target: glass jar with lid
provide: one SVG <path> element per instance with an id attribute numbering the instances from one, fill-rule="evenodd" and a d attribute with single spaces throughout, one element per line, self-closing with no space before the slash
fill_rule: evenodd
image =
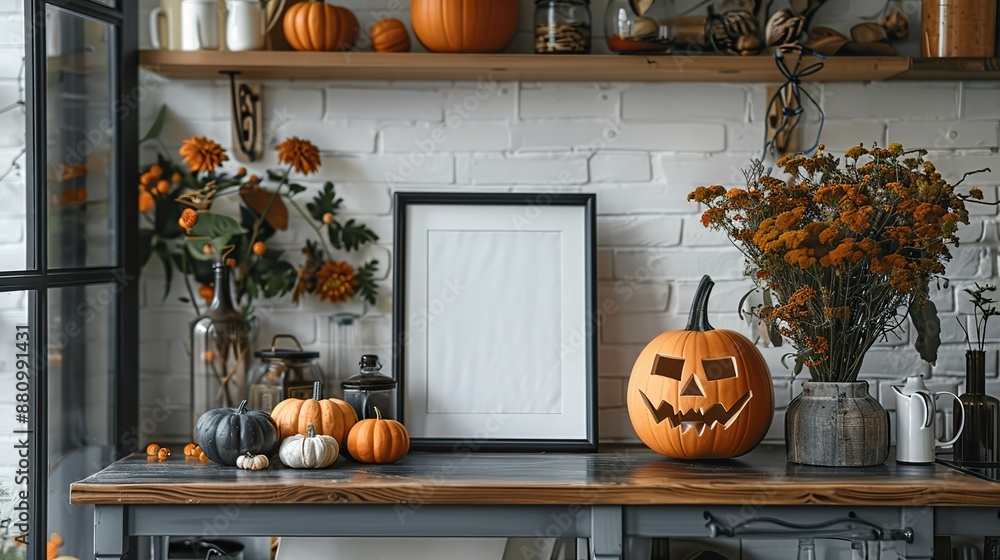
<path id="1" fill-rule="evenodd" d="M 591 25 L 590 0 L 536 0 L 535 17 L 535 52 L 539 54 L 589 54 L 591 50 Z"/>
<path id="2" fill-rule="evenodd" d="M 270 349 L 258 351 L 254 354 L 260 361 L 255 373 L 255 380 L 250 389 L 249 404 L 251 409 L 269 412 L 281 401 L 288 398 L 307 399 L 312 398 L 314 382 L 323 382 L 323 373 L 317 362 L 320 356 L 319 352 L 304 351 L 299 341 L 292 335 L 283 334 L 274 336 Z M 297 349 L 280 348 L 276 345 L 279 339 L 291 339 L 295 344 Z"/>
<path id="3" fill-rule="evenodd" d="M 373 354 L 365 354 L 359 363 L 361 373 L 343 382 L 344 398 L 355 410 L 359 419 L 374 418 L 380 416 L 384 418 L 395 419 L 396 411 L 396 394 L 397 380 L 380 373 L 382 365 L 379 361 L 378 356 Z"/>

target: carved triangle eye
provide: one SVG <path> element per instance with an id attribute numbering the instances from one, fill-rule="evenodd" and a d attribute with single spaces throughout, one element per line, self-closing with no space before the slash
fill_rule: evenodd
<path id="1" fill-rule="evenodd" d="M 731 357 L 724 357 L 722 358 L 702 358 L 702 364 L 706 379 L 710 381 L 719 381 L 725 379 L 737 377 L 737 372 L 735 358 Z"/>
<path id="2" fill-rule="evenodd" d="M 669 378 L 674 379 L 679 381 L 682 377 L 685 360 L 686 359 L 662 355 L 657 355 L 653 363 L 652 374 Z"/>

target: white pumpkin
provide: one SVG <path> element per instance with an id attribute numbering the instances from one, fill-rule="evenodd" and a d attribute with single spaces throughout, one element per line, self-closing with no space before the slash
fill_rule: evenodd
<path id="1" fill-rule="evenodd" d="M 314 426 L 310 423 L 307 435 L 296 434 L 287 438 L 282 442 L 279 452 L 279 458 L 284 465 L 293 468 L 324 468 L 333 464 L 339 456 L 340 446 L 334 437 L 326 435 L 317 435 Z"/>
<path id="2" fill-rule="evenodd" d="M 266 455 L 254 455 L 250 453 L 238 457 L 235 465 L 239 468 L 253 471 L 266 469 L 269 465 L 269 461 Z"/>

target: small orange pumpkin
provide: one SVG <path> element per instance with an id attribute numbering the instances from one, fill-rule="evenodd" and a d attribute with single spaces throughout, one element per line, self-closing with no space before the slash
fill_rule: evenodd
<path id="1" fill-rule="evenodd" d="M 729 458 L 745 454 L 758 445 L 768 431 L 773 417 L 774 399 L 773 386 L 767 364 L 758 349 L 749 339 L 734 331 L 712 329 L 707 316 L 708 300 L 714 283 L 705 275 L 697 289 L 686 329 L 666 332 L 657 337 L 642 351 L 633 368 L 627 390 L 627 404 L 629 416 L 636 433 L 648 447 L 666 456 L 683 459 Z"/>
<path id="2" fill-rule="evenodd" d="M 381 413 L 376 406 L 376 418 L 361 420 L 350 431 L 347 441 L 347 448 L 351 457 L 360 462 L 384 464 L 397 462 L 408 453 L 410 444 L 408 433 L 402 424 L 394 420 L 382 418 Z"/>
<path id="3" fill-rule="evenodd" d="M 327 4 L 321 0 L 298 3 L 288 8 L 283 19 L 283 28 L 286 39 L 293 49 L 300 51 L 323 51 L 346 50 L 354 44 L 359 28 L 359 22 L 353 12 L 345 8 Z"/>
<path id="4" fill-rule="evenodd" d="M 519 21 L 519 0 L 411 0 L 411 22 L 415 35 L 428 51 L 457 53 L 468 52 L 494 52 L 502 50 L 510 41 L 516 33 Z"/>
<path id="5" fill-rule="evenodd" d="M 404 24 L 398 19 L 389 18 L 378 21 L 371 27 L 371 40 L 374 51 L 379 52 L 409 52 L 411 49 L 411 42 L 409 34 Z"/>
<path id="6" fill-rule="evenodd" d="M 349 432 L 358 421 L 357 415 L 353 407 L 346 402 L 338 399 L 321 399 L 320 382 L 315 382 L 313 399 L 286 399 L 278 403 L 272 411 L 271 416 L 278 426 L 281 441 L 296 434 L 308 435 L 310 425 L 314 426 L 316 434 L 332 436 L 342 447 Z"/>

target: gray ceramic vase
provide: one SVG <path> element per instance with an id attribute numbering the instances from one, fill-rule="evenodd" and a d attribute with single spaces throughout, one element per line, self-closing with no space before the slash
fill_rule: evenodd
<path id="1" fill-rule="evenodd" d="M 786 438 L 787 460 L 792 463 L 821 466 L 842 467 L 857 467 L 879 465 L 885 462 L 889 454 L 890 438 L 889 416 L 878 400 L 869 395 L 867 381 L 845 383 L 823 382 L 804 382 L 802 393 L 789 404 L 786 414 Z"/>

